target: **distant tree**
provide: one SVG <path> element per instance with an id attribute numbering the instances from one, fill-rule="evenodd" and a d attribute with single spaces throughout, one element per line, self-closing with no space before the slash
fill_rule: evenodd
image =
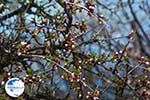
<path id="1" fill-rule="evenodd" d="M 0 99 L 3 100 L 16 99 L 8 96 L 5 91 L 4 87 L 5 83 L 9 78 L 18 77 L 25 83 L 25 91 L 22 96 L 16 98 L 20 100 L 24 99 L 29 100 L 84 100 L 88 99 L 99 100 L 150 100 L 150 76 L 149 78 L 150 64 L 150 21 L 150 5 L 149 0 L 98 0 L 19 0 L 1 0 L 0 5 L 0 83 L 1 81 L 0 90 Z"/>

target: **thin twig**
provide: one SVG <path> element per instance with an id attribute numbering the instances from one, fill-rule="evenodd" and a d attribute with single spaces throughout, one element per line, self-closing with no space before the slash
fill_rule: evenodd
<path id="1" fill-rule="evenodd" d="M 139 67 L 140 67 L 141 64 L 139 64 L 137 65 L 133 68 L 127 73 L 128 75 L 133 72 L 133 71 Z"/>
<path id="2" fill-rule="evenodd" d="M 22 54 L 19 56 L 29 57 L 33 57 L 45 59 L 50 62 L 56 65 L 67 73 L 71 75 L 72 75 L 72 72 L 67 69 L 61 65 L 54 61 L 41 55 L 32 55 Z M 92 91 L 94 91 L 94 89 L 93 89 L 86 83 L 82 80 L 80 78 L 80 81 L 81 83 Z"/>

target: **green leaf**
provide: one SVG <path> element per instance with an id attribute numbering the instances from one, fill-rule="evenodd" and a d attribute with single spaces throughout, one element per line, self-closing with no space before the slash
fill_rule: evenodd
<path id="1" fill-rule="evenodd" d="M 123 71 L 123 69 L 124 71 L 123 66 L 118 65 L 117 67 L 116 65 L 117 70 Z"/>
<path id="2" fill-rule="evenodd" d="M 30 76 L 33 72 L 34 71 L 30 68 L 29 69 L 28 67 L 27 72 Z"/>
<path id="3" fill-rule="evenodd" d="M 68 65 L 73 61 L 71 60 L 67 60 L 66 63 Z"/>
<path id="4" fill-rule="evenodd" d="M 90 0 L 90 3 L 92 3 L 96 2 L 96 0 Z"/>
<path id="5" fill-rule="evenodd" d="M 80 71 L 76 68 L 71 68 L 70 71 L 73 72 L 78 75 L 80 74 Z"/>
<path id="6" fill-rule="evenodd" d="M 0 94 L 0 100 L 9 100 L 6 96 L 5 94 Z"/>
<path id="7" fill-rule="evenodd" d="M 42 74 L 41 77 L 42 78 L 46 78 L 46 75 Z"/>

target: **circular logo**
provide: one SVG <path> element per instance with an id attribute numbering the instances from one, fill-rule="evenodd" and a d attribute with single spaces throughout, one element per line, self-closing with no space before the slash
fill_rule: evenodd
<path id="1" fill-rule="evenodd" d="M 23 82 L 18 78 L 12 78 L 8 80 L 5 85 L 5 89 L 7 94 L 12 97 L 19 97 L 21 94 L 22 96 L 22 94 L 24 91 L 25 87 Z"/>

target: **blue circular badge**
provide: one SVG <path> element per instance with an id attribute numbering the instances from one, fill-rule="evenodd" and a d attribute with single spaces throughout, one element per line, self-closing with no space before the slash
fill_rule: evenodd
<path id="1" fill-rule="evenodd" d="M 12 78 L 8 80 L 5 85 L 5 90 L 8 95 L 12 97 L 18 97 L 23 94 L 25 87 L 23 82 L 18 78 Z"/>

